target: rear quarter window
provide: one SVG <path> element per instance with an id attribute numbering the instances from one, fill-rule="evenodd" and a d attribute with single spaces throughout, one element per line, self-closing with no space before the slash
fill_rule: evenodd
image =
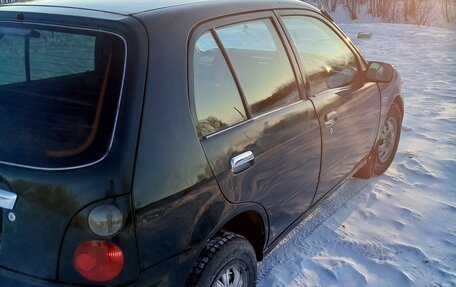
<path id="1" fill-rule="evenodd" d="M 198 39 L 194 52 L 194 63 L 193 67 L 194 79 L 194 88 L 195 104 L 198 121 L 198 131 L 201 136 L 206 136 L 241 122 L 247 118 L 241 98 L 229 68 L 221 51 L 210 32 L 207 32 Z"/>
<path id="2" fill-rule="evenodd" d="M 108 152 L 112 137 L 121 90 L 125 57 L 125 44 L 123 39 L 113 34 L 66 28 L 60 28 L 37 25 L 14 25 L 0 22 L 0 81 L 0 162 L 33 167 L 54 168 L 74 167 L 91 163 L 100 159 Z"/>

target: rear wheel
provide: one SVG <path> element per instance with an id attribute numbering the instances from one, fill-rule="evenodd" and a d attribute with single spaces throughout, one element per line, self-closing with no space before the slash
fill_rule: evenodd
<path id="1" fill-rule="evenodd" d="M 397 104 L 393 103 L 388 114 L 380 135 L 369 160 L 365 166 L 359 170 L 355 177 L 368 178 L 372 176 L 383 174 L 390 166 L 395 156 L 400 138 L 402 121 L 401 110 Z"/>
<path id="2" fill-rule="evenodd" d="M 202 253 L 196 263 L 187 281 L 186 286 L 197 287 L 248 287 L 255 286 L 256 278 L 256 257 L 254 249 L 247 239 L 237 234 L 229 232 L 222 232 L 210 241 L 205 247 Z"/>

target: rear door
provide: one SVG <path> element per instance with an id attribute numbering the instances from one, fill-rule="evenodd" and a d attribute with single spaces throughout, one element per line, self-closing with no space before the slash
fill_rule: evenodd
<path id="1" fill-rule="evenodd" d="M 319 173 L 321 144 L 318 120 L 312 103 L 304 98 L 301 75 L 292 68 L 293 61 L 288 54 L 288 47 L 283 43 L 284 35 L 278 31 L 276 21 L 272 13 L 260 13 L 258 14 L 233 17 L 212 22 L 201 27 L 195 32 L 190 51 L 192 59 L 189 67 L 192 105 L 195 112 L 195 121 L 205 153 L 223 193 L 228 200 L 236 203 L 250 201 L 259 202 L 267 210 L 270 221 L 269 243 L 310 206 L 316 190 Z"/>
<path id="2" fill-rule="evenodd" d="M 294 44 L 296 53 L 300 63 L 301 69 L 305 75 L 310 86 L 311 99 L 314 104 L 319 117 L 322 134 L 322 164 L 320 182 L 315 200 L 319 199 L 334 187 L 345 177 L 364 159 L 368 156 L 374 144 L 379 124 L 381 99 L 378 87 L 375 83 L 366 82 L 363 76 L 365 65 L 364 61 L 342 33 L 330 23 L 311 12 L 292 11 L 294 12 L 281 12 L 281 19 L 290 39 Z"/>

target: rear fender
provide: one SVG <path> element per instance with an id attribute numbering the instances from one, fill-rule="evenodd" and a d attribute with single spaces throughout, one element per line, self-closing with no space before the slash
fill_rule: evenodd
<path id="1" fill-rule="evenodd" d="M 98 284 L 88 281 L 78 274 L 73 265 L 73 253 L 76 247 L 81 243 L 90 240 L 104 240 L 112 242 L 118 245 L 122 251 L 124 256 L 124 267 L 119 276 L 108 284 L 121 285 L 137 279 L 140 275 L 140 271 L 137 254 L 137 249 L 133 219 L 131 195 L 124 195 L 98 201 L 85 207 L 74 216 L 66 230 L 65 236 L 61 247 L 58 278 L 61 282 L 80 284 Z M 123 227 L 118 234 L 108 237 L 102 237 L 97 235 L 91 231 L 88 225 L 88 215 L 95 207 L 106 204 L 116 206 L 122 212 L 124 219 Z M 97 285 L 105 286 L 106 282 Z"/>

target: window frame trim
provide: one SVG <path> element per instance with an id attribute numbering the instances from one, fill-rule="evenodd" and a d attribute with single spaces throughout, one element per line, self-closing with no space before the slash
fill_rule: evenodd
<path id="1" fill-rule="evenodd" d="M 283 17 L 302 17 L 315 19 L 320 22 L 334 32 L 350 51 L 355 57 L 359 71 L 359 72 L 356 78 L 359 80 L 363 80 L 363 74 L 367 68 L 367 62 L 361 54 L 359 50 L 355 47 L 348 36 L 338 27 L 333 23 L 329 21 L 321 15 L 313 11 L 296 9 L 283 9 L 279 10 L 275 10 L 276 15 L 281 26 L 285 33 L 290 44 L 294 55 L 297 60 L 299 69 L 304 78 L 305 78 L 307 95 L 310 97 L 315 97 L 319 95 L 314 94 L 312 89 L 306 68 L 300 57 L 299 53 L 298 48 L 294 43 L 293 38 L 283 20 Z"/>
<path id="2" fill-rule="evenodd" d="M 20 24 L 36 26 L 46 28 L 56 28 L 66 30 L 85 31 L 97 34 L 95 33 L 107 34 L 119 38 L 124 45 L 124 52 L 122 78 L 119 90 L 118 101 L 116 108 L 113 126 L 109 142 L 103 155 L 97 159 L 84 164 L 60 167 L 41 167 L 38 165 L 32 165 L 18 164 L 0 160 L 0 164 L 4 164 L 10 166 L 32 169 L 32 170 L 51 171 L 62 171 L 80 169 L 95 165 L 104 160 L 110 153 L 114 144 L 114 141 L 117 129 L 120 113 L 120 108 L 123 101 L 125 82 L 128 63 L 128 43 L 126 38 L 119 33 L 103 29 L 98 29 L 85 27 L 39 23 L 26 21 L 19 23 Z M 0 21 L 0 24 L 4 23 L 9 24 L 17 25 L 18 23 L 13 21 Z"/>
<path id="3" fill-rule="evenodd" d="M 244 90 L 242 87 L 239 77 L 235 71 L 235 69 L 226 49 L 223 44 L 218 34 L 217 33 L 216 28 L 213 28 L 209 30 L 218 46 L 223 56 L 234 81 L 238 90 L 244 109 L 247 119 L 245 120 L 252 118 L 252 113 L 251 108 L 247 101 Z"/>
<path id="4" fill-rule="evenodd" d="M 270 110 L 241 122 L 218 131 L 203 137 L 203 140 L 212 138 L 219 135 L 241 126 L 245 125 L 254 121 L 270 115 L 295 106 L 303 103 L 307 101 L 308 100 L 302 99 L 299 100 L 288 105 L 276 108 L 277 109 Z"/>
<path id="5" fill-rule="evenodd" d="M 294 53 L 283 28 L 274 10 L 269 10 L 256 11 L 235 15 L 229 15 L 214 19 L 210 19 L 196 25 L 189 37 L 187 49 L 187 63 L 188 93 L 189 107 L 195 130 L 198 136 L 200 141 L 222 134 L 226 131 L 242 126 L 255 120 L 290 107 L 308 100 L 307 93 L 304 83 L 304 78 L 299 68 L 299 64 Z M 216 30 L 228 26 L 234 25 L 245 22 L 250 22 L 264 19 L 269 20 L 272 24 L 288 59 L 288 61 L 297 85 L 299 95 L 299 99 L 287 105 L 266 111 L 254 116 L 252 115 L 250 106 L 247 101 L 243 90 L 240 84 L 239 78 L 218 35 Z M 206 32 L 210 32 L 222 53 L 238 89 L 239 94 L 243 103 L 247 118 L 240 122 L 210 134 L 204 136 L 199 133 L 194 90 L 194 74 L 193 70 L 194 60 L 194 53 L 198 39 Z"/>

